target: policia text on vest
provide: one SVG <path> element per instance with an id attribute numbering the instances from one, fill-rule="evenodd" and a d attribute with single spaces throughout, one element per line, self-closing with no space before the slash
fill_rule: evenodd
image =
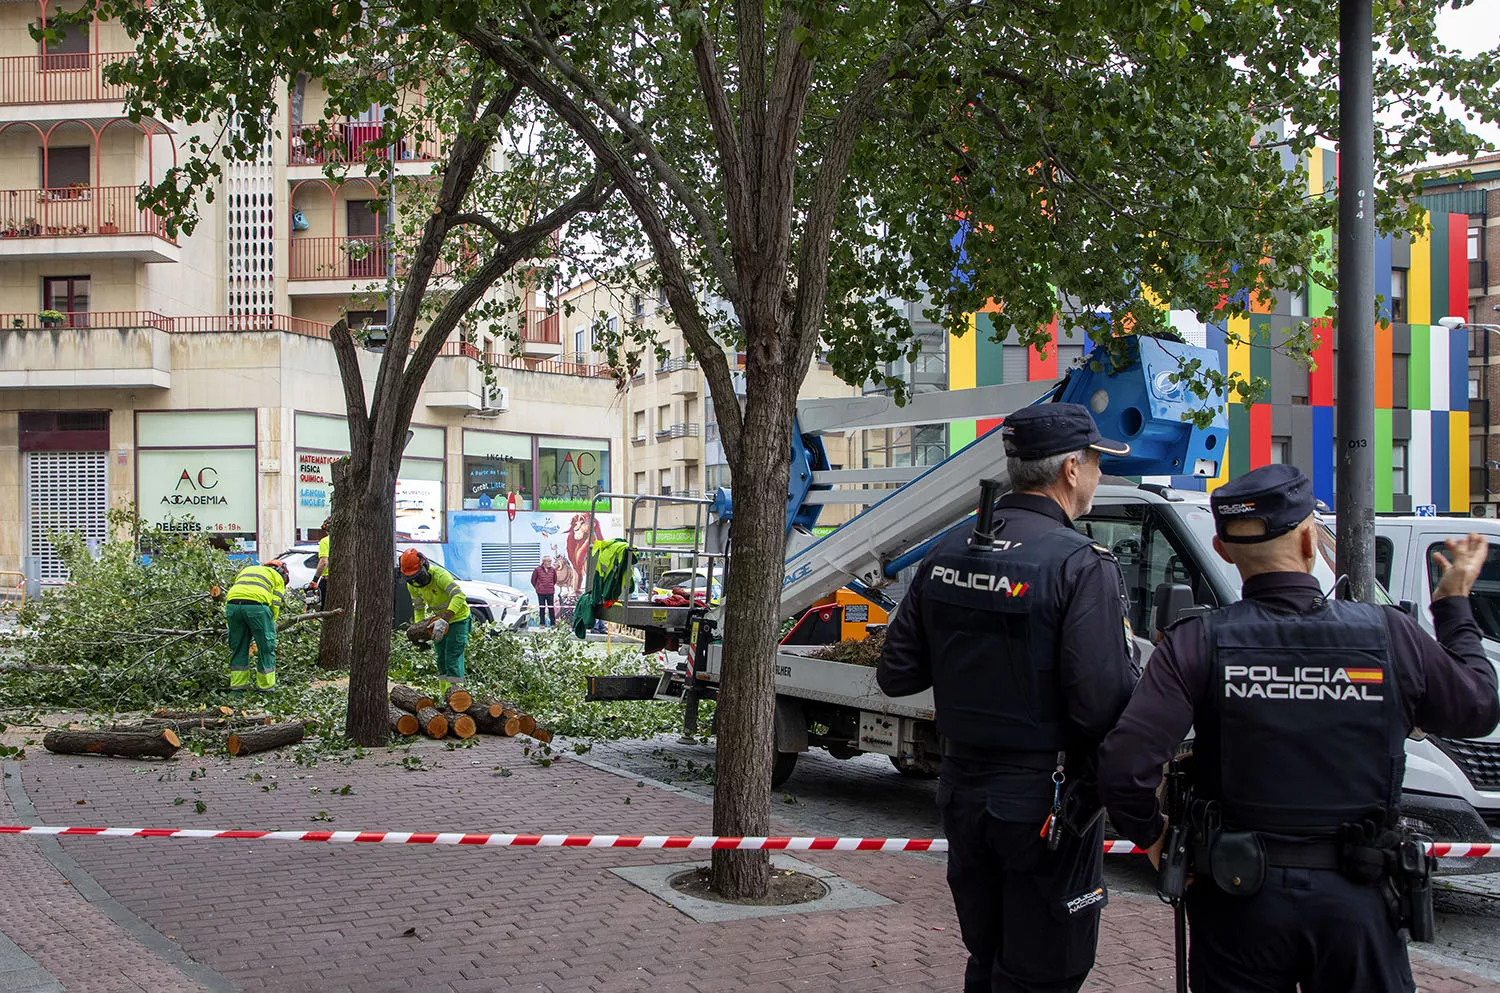
<path id="1" fill-rule="evenodd" d="M 1103 817 L 1089 786 L 1098 745 L 1123 710 L 1138 677 L 1128 624 L 1123 579 L 1112 555 L 1070 526 L 1091 504 L 1100 473 L 1094 442 L 1103 443 L 1086 408 L 1048 403 L 1011 414 L 1002 429 L 1012 480 L 1029 481 L 1021 491 L 995 499 L 998 487 L 987 481 L 981 489 L 979 521 L 973 532 L 944 536 L 927 556 L 889 626 L 877 677 L 882 692 L 895 697 L 931 688 L 944 754 L 937 797 L 949 846 L 948 878 L 968 954 L 964 993 L 1079 990 L 1094 962 L 1101 909 L 1109 902 L 1102 871 Z"/>
<path id="2" fill-rule="evenodd" d="M 1193 875 L 1183 899 L 1191 932 L 1189 974 L 1194 991 L 1356 990 L 1383 993 L 1413 990 L 1403 931 L 1419 939 L 1430 927 L 1430 865 L 1416 841 L 1398 830 L 1406 735 L 1414 727 L 1451 737 L 1482 737 L 1500 721 L 1495 672 L 1486 659 L 1467 596 L 1487 554 L 1478 535 L 1453 544 L 1432 603 L 1437 642 L 1397 608 L 1329 600 L 1310 574 L 1317 548 L 1310 483 L 1292 467 L 1268 465 L 1235 480 L 1213 493 L 1217 549 L 1243 577 L 1243 600 L 1168 628 L 1121 720 L 1100 749 L 1100 790 L 1117 831 L 1142 847 L 1163 845 L 1165 823 L 1154 787 L 1190 726 L 1194 731 L 1190 774 L 1192 800 L 1179 808 L 1162 883 Z"/>

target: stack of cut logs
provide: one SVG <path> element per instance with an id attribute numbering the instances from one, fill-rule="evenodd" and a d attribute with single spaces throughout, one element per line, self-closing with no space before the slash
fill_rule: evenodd
<path id="1" fill-rule="evenodd" d="M 410 687 L 398 685 L 391 688 L 389 713 L 392 729 L 399 735 L 408 736 L 421 732 L 432 738 L 453 737 L 466 740 L 478 733 L 502 736 L 526 735 L 548 744 L 554 735 L 548 730 L 538 726 L 533 717 L 502 701 L 476 702 L 467 691 L 460 689 L 450 691 L 442 707 L 433 699 Z"/>
<path id="2" fill-rule="evenodd" d="M 97 754 L 132 758 L 151 757 L 170 758 L 180 749 L 184 735 L 227 732 L 226 749 L 231 756 L 247 755 L 301 742 L 308 722 L 300 720 L 276 723 L 266 716 L 236 715 L 231 707 L 200 711 L 158 711 L 134 725 L 119 725 L 100 729 L 54 730 L 44 735 L 43 746 L 49 751 L 60 754 Z"/>

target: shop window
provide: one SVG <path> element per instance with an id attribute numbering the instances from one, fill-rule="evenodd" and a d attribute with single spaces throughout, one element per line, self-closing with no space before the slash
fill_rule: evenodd
<path id="1" fill-rule="evenodd" d="M 487 509 L 505 505 L 509 494 L 515 493 L 521 510 L 534 510 L 532 443 L 531 436 L 467 430 L 464 434 L 464 478 L 462 502 L 463 509 Z"/>
<path id="2" fill-rule="evenodd" d="M 589 511 L 595 495 L 609 490 L 611 475 L 609 443 L 605 440 L 544 437 L 538 439 L 537 478 L 537 509 L 544 511 Z"/>

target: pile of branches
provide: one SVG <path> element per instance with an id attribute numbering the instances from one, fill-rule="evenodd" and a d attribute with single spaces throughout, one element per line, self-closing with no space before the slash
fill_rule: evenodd
<path id="1" fill-rule="evenodd" d="M 864 640 L 844 640 L 808 653 L 813 658 L 871 667 L 876 667 L 879 663 L 886 633 L 883 628 L 871 632 Z"/>

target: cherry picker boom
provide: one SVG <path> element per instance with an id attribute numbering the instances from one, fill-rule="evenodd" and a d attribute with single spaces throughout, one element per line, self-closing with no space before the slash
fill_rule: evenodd
<path id="1" fill-rule="evenodd" d="M 875 684 L 873 668 L 809 657 L 818 644 L 863 635 L 866 626 L 882 621 L 895 606 L 880 591 L 952 528 L 969 526 L 980 479 L 1009 479 L 1000 431 L 989 432 L 933 466 L 836 470 L 830 466 L 820 437 L 829 433 L 1001 417 L 1024 406 L 1055 401 L 1081 403 L 1093 412 L 1102 434 L 1130 442 L 1130 456 L 1101 456 L 1102 471 L 1115 475 L 1216 476 L 1228 434 L 1222 397 L 1197 398 L 1187 385 L 1192 373 L 1220 367 L 1215 351 L 1165 339 L 1128 335 L 1094 349 L 1058 381 L 1021 383 L 918 395 L 902 406 L 879 396 L 803 400 L 798 406 L 786 516 L 787 542 L 779 615 L 799 620 L 778 651 L 776 720 L 777 782 L 789 775 L 797 754 L 816 744 L 845 759 L 866 750 L 887 754 L 902 772 L 932 773 L 940 757 L 929 692 L 901 698 L 885 697 Z M 709 500 L 601 493 L 593 511 L 603 514 L 624 503 L 625 536 L 646 568 L 668 561 L 680 576 L 686 563 L 691 586 L 664 606 L 651 581 L 599 614 L 644 631 L 648 652 L 680 648 L 682 657 L 656 676 L 591 678 L 590 699 L 684 699 L 688 704 L 687 735 L 694 734 L 697 700 L 715 695 L 722 661 L 717 634 L 729 609 L 716 594 L 732 550 L 732 493 L 722 489 Z M 660 542 L 660 510 L 672 504 L 687 505 L 695 517 L 691 541 L 672 545 Z M 814 531 L 822 506 L 860 504 L 866 509 L 825 536 Z M 1198 426 L 1187 415 L 1203 407 L 1216 411 L 1209 424 Z"/>

